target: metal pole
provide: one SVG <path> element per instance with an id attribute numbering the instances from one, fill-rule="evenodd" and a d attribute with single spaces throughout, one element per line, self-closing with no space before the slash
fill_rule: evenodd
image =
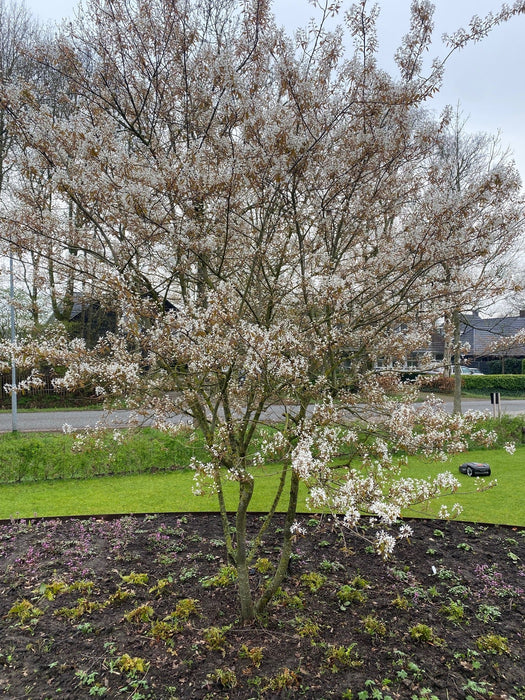
<path id="1" fill-rule="evenodd" d="M 17 432 L 17 393 L 15 389 L 16 387 L 16 364 L 14 351 L 13 350 L 11 362 L 11 379 L 12 389 L 11 396 L 12 418 L 12 432 Z M 14 289 L 14 279 L 13 258 L 11 254 L 10 259 L 10 280 L 11 324 L 11 341 L 14 346 L 16 340 L 15 325 Z"/>

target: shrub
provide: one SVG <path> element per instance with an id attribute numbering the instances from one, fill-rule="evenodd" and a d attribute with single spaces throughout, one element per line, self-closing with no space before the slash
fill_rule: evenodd
<path id="1" fill-rule="evenodd" d="M 525 394 L 525 375 L 521 374 L 494 374 L 490 375 L 466 375 L 462 377 L 463 386 L 465 390 L 472 393 L 488 395 L 493 392 L 499 392 L 506 395 L 520 395 Z"/>

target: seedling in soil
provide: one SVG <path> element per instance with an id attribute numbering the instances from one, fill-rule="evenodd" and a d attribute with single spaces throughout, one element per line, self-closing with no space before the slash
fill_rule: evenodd
<path id="1" fill-rule="evenodd" d="M 147 635 L 157 640 L 161 640 L 171 647 L 174 645 L 173 639 L 175 635 L 181 632 L 183 626 L 177 622 L 162 621 L 158 620 L 153 622 Z"/>
<path id="2" fill-rule="evenodd" d="M 154 614 L 154 610 L 149 604 L 144 604 L 132 610 L 125 615 L 124 618 L 126 621 L 134 623 L 145 622 L 149 622 L 152 618 Z"/>
<path id="3" fill-rule="evenodd" d="M 396 597 L 391 601 L 391 605 L 399 609 L 404 610 L 408 610 L 412 605 L 406 597 L 402 596 L 398 593 Z"/>
<path id="4" fill-rule="evenodd" d="M 343 604 L 340 606 L 342 610 L 346 609 L 350 604 L 355 603 L 364 603 L 366 599 L 366 594 L 350 585 L 344 585 L 337 591 L 337 596 L 340 601 Z"/>
<path id="5" fill-rule="evenodd" d="M 467 543 L 460 543 L 457 545 L 457 549 L 461 549 L 465 551 L 472 551 L 472 549 L 473 549 L 471 545 Z"/>
<path id="6" fill-rule="evenodd" d="M 133 676 L 139 673 L 143 674 L 147 673 L 150 664 L 140 657 L 131 657 L 129 654 L 125 653 L 116 660 L 118 668 L 123 672 L 131 676 Z"/>
<path id="7" fill-rule="evenodd" d="M 95 632 L 95 628 L 93 626 L 90 622 L 83 622 L 85 623 L 80 623 L 76 625 L 76 629 L 83 634 L 88 635 L 92 634 Z"/>
<path id="8" fill-rule="evenodd" d="M 104 686 L 100 685 L 96 680 L 98 673 L 94 672 L 89 673 L 83 670 L 75 671 L 75 675 L 79 680 L 79 687 L 86 686 L 90 687 L 89 695 L 94 696 L 101 696 L 107 693 L 108 689 Z"/>
<path id="9" fill-rule="evenodd" d="M 18 618 L 19 623 L 33 625 L 38 621 L 38 618 L 44 614 L 42 610 L 34 605 L 27 599 L 23 599 L 16 602 L 10 609 L 7 614 L 7 618 Z"/>
<path id="10" fill-rule="evenodd" d="M 201 579 L 201 585 L 206 588 L 213 587 L 221 587 L 223 588 L 233 584 L 237 578 L 237 569 L 233 566 L 222 566 L 218 574 L 212 577 Z"/>
<path id="11" fill-rule="evenodd" d="M 478 610 L 476 614 L 476 618 L 481 620 L 486 623 L 493 622 L 501 617 L 501 611 L 499 607 L 487 604 L 479 604 Z"/>
<path id="12" fill-rule="evenodd" d="M 363 662 L 359 659 L 359 655 L 355 649 L 357 643 L 353 643 L 348 646 L 341 646 L 329 645 L 325 653 L 325 661 L 329 669 L 332 673 L 336 673 L 346 668 L 356 668 L 362 666 Z"/>
<path id="13" fill-rule="evenodd" d="M 259 573 L 264 575 L 269 573 L 273 568 L 273 566 L 269 559 L 265 558 L 258 558 L 254 565 L 255 570 Z"/>
<path id="14" fill-rule="evenodd" d="M 326 581 L 326 576 L 323 575 L 316 572 L 309 572 L 302 575 L 300 581 L 304 585 L 313 593 L 317 592 L 322 586 Z"/>
<path id="15" fill-rule="evenodd" d="M 496 654 L 509 654 L 510 650 L 507 638 L 496 634 L 488 634 L 480 637 L 475 641 L 480 650 Z"/>
<path id="16" fill-rule="evenodd" d="M 377 636 L 382 637 L 386 636 L 387 630 L 385 623 L 377 618 L 371 615 L 367 615 L 362 621 L 363 627 L 365 631 L 372 636 Z"/>
<path id="17" fill-rule="evenodd" d="M 39 588 L 39 592 L 42 596 L 51 601 L 55 599 L 58 594 L 67 592 L 71 587 L 65 582 L 61 580 L 55 580 L 48 584 L 42 583 Z"/>
<path id="18" fill-rule="evenodd" d="M 135 592 L 125 589 L 118 587 L 116 591 L 109 598 L 106 603 L 106 605 L 121 604 L 126 601 L 135 596 Z"/>
<path id="19" fill-rule="evenodd" d="M 170 576 L 166 578 L 159 579 L 156 585 L 150 588 L 148 592 L 153 594 L 159 597 L 163 595 L 166 595 L 170 593 L 170 588 L 173 582 L 173 578 Z"/>
<path id="20" fill-rule="evenodd" d="M 315 638 L 319 636 L 320 632 L 320 626 L 308 618 L 297 617 L 295 620 L 295 623 L 297 627 L 298 634 L 302 637 L 307 637 L 313 640 Z"/>
<path id="21" fill-rule="evenodd" d="M 242 644 L 238 654 L 239 658 L 249 659 L 253 665 L 257 668 L 259 668 L 262 661 L 264 647 L 253 647 L 249 648 L 246 644 Z"/>
<path id="22" fill-rule="evenodd" d="M 439 644 L 443 641 L 437 637 L 434 632 L 432 628 L 424 624 L 420 623 L 415 625 L 409 629 L 410 637 L 417 643 Z"/>
<path id="23" fill-rule="evenodd" d="M 215 684 L 225 689 L 232 689 L 237 686 L 238 682 L 235 672 L 229 668 L 223 669 L 219 668 L 214 671 L 208 674 L 207 675 L 207 681 L 211 683 Z"/>
<path id="24" fill-rule="evenodd" d="M 440 609 L 440 613 L 444 615 L 449 621 L 456 622 L 460 622 L 464 620 L 465 613 L 463 605 L 458 601 L 451 601 L 447 605 L 443 605 Z"/>
<path id="25" fill-rule="evenodd" d="M 220 628 L 218 627 L 211 627 L 203 631 L 204 639 L 209 649 L 215 651 L 221 651 L 224 657 L 227 643 L 226 637 L 226 633 L 231 629 L 231 625 Z"/>
<path id="26" fill-rule="evenodd" d="M 323 560 L 318 567 L 321 571 L 328 573 L 339 571 L 344 569 L 344 565 L 337 561 L 332 562 L 328 560 Z"/>
<path id="27" fill-rule="evenodd" d="M 198 607 L 199 603 L 197 599 L 189 598 L 185 598 L 187 599 L 182 599 L 177 603 L 174 611 L 170 617 L 181 619 L 179 620 L 188 620 L 192 615 L 199 616 L 199 609 Z"/>
<path id="28" fill-rule="evenodd" d="M 121 579 L 126 583 L 134 585 L 147 585 L 149 577 L 147 573 L 137 573 L 133 571 L 128 575 L 120 575 Z"/>
<path id="29" fill-rule="evenodd" d="M 300 678 L 295 672 L 285 667 L 280 673 L 270 680 L 265 690 L 270 690 L 276 692 L 280 692 L 289 689 L 296 689 L 300 688 Z"/>

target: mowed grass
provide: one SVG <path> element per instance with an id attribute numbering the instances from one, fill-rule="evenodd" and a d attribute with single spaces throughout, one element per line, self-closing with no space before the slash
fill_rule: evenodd
<path id="1" fill-rule="evenodd" d="M 70 479 L 0 485 L 0 519 L 82 515 L 209 511 L 218 510 L 215 495 L 195 496 L 192 491 L 193 471 L 187 468 L 171 472 L 97 477 L 86 479 Z M 432 463 L 419 459 L 412 459 L 405 475 L 416 478 L 432 477 L 443 471 L 452 471 L 462 482 L 461 491 L 404 513 L 409 517 L 435 517 L 442 503 L 450 508 L 456 502 L 464 507 L 459 519 L 463 521 L 525 526 L 525 447 L 519 447 L 511 457 L 503 450 L 474 450 L 466 454 L 456 456 L 446 463 Z M 268 467 L 256 472 L 256 487 L 250 510 L 262 513 L 267 510 L 275 492 L 279 470 Z M 489 462 L 493 472 L 491 478 L 471 478 L 459 474 L 457 467 L 466 460 Z M 230 510 L 235 510 L 238 487 L 235 482 L 225 482 L 226 502 Z M 299 511 L 307 512 L 305 487 L 300 490 Z M 497 479 L 497 487 L 479 493 L 478 488 L 486 485 L 493 479 Z M 283 511 L 286 505 L 283 498 L 280 505 Z"/>

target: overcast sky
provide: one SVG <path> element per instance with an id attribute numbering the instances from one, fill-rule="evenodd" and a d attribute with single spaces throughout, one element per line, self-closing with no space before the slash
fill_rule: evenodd
<path id="1" fill-rule="evenodd" d="M 525 183 L 525 16 L 519 16 L 502 26 L 496 28 L 488 38 L 457 53 L 449 60 L 443 89 L 432 105 L 438 112 L 445 104 L 458 105 L 468 120 L 467 127 L 469 131 L 483 131 L 493 134 L 500 131 L 503 145 L 511 148 Z M 451 33 L 460 26 L 465 26 L 473 15 L 483 16 L 490 11 L 496 11 L 501 4 L 496 0 L 436 0 L 435 25 L 435 40 L 428 59 L 447 53 L 440 40 L 443 32 Z M 391 58 L 409 26 L 410 0 L 380 0 L 381 11 L 379 26 L 382 62 L 387 69 L 394 70 Z M 308 0 L 273 0 L 278 22 L 291 31 L 297 26 L 306 23 L 314 11 Z M 56 21 L 73 15 L 76 0 L 26 0 L 27 6 L 44 21 Z"/>

